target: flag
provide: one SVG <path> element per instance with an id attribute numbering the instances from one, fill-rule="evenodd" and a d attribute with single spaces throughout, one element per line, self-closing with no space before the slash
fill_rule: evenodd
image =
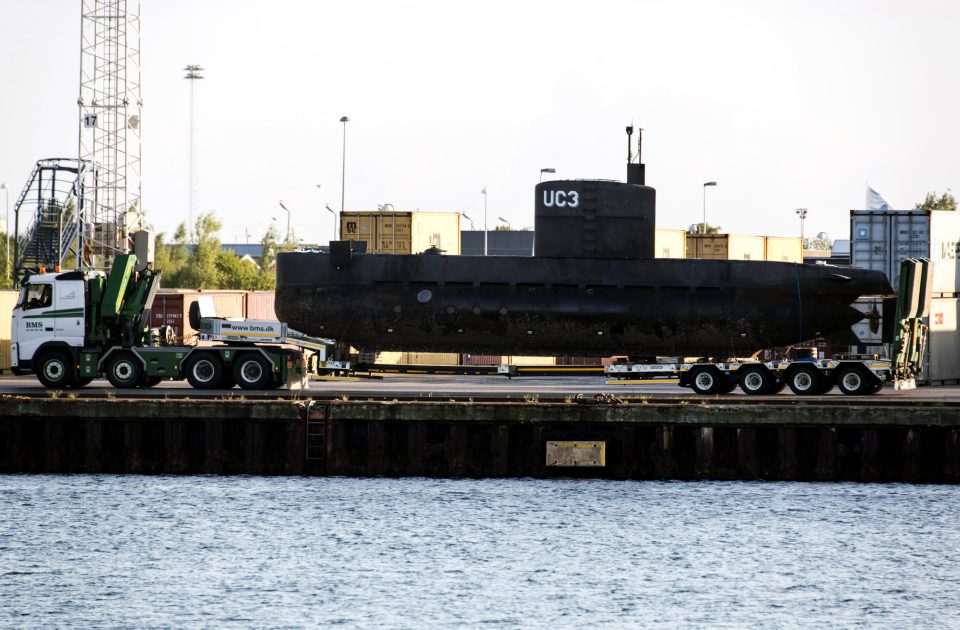
<path id="1" fill-rule="evenodd" d="M 866 190 L 866 208 L 869 210 L 873 210 L 888 211 L 892 209 L 884 198 L 876 191 L 867 185 Z"/>

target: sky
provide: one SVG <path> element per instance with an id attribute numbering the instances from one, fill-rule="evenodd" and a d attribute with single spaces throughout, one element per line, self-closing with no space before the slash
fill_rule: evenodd
<path id="1" fill-rule="evenodd" d="M 327 242 L 333 233 L 333 218 L 324 205 L 340 210 L 344 129 L 339 118 L 346 116 L 345 210 L 372 210 L 387 202 L 397 210 L 464 211 L 482 229 L 486 187 L 489 230 L 505 218 L 514 228 L 533 225 L 534 189 L 542 168 L 555 168 L 557 179 L 625 179 L 625 125 L 642 127 L 647 184 L 657 189 L 657 227 L 684 229 L 703 217 L 705 181 L 718 182 L 706 192 L 707 221 L 735 234 L 800 235 L 796 208 L 808 208 L 805 233 L 849 238 L 849 209 L 864 207 L 868 182 L 896 209 L 910 209 L 930 191 L 960 190 L 960 133 L 957 31 L 960 3 L 945 1 L 660 1 L 642 0 L 445 2 L 441 1 L 142 0 L 143 206 L 147 221 L 159 232 L 172 232 L 188 215 L 189 82 L 183 79 L 185 64 L 201 65 L 205 78 L 197 84 L 197 208 L 221 219 L 223 242 L 256 242 L 274 220 L 282 232 L 286 219 L 280 200 L 290 209 L 295 234 L 308 242 Z M 0 177 L 16 196 L 39 158 L 77 156 L 80 0 L 0 0 Z"/>

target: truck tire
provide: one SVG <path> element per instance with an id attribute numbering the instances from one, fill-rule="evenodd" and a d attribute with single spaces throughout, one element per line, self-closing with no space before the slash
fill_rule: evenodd
<path id="1" fill-rule="evenodd" d="M 224 369 L 221 361 L 217 353 L 207 352 L 202 352 L 194 355 L 189 359 L 185 367 L 186 377 L 191 386 L 198 389 L 215 389 L 220 387 L 223 380 Z"/>
<path id="2" fill-rule="evenodd" d="M 818 369 L 812 366 L 800 366 L 792 371 L 788 376 L 788 385 L 795 395 L 812 395 L 820 393 L 822 388 L 822 378 Z"/>
<path id="3" fill-rule="evenodd" d="M 723 384 L 721 380 L 723 377 L 717 369 L 710 367 L 699 367 L 692 369 L 690 377 L 690 387 L 696 393 L 702 395 L 710 395 L 718 393 L 722 388 Z"/>
<path id="4" fill-rule="evenodd" d="M 236 382 L 241 388 L 253 390 L 271 388 L 273 381 L 272 368 L 268 360 L 260 354 L 254 353 L 243 353 L 235 360 L 233 366 L 233 376 Z"/>
<path id="5" fill-rule="evenodd" d="M 837 375 L 837 386 L 843 394 L 850 395 L 865 395 L 875 393 L 875 387 L 878 380 L 865 372 L 866 371 L 858 366 L 849 366 L 839 369 Z"/>
<path id="6" fill-rule="evenodd" d="M 766 367 L 758 365 L 750 365 L 752 366 L 741 367 L 738 371 L 738 378 L 740 389 L 745 393 L 749 395 L 763 395 L 771 393 L 777 384 L 774 376 Z"/>
<path id="7" fill-rule="evenodd" d="M 131 352 L 123 351 L 114 354 L 110 359 L 107 365 L 106 375 L 110 383 L 115 387 L 121 389 L 128 389 L 135 388 L 141 385 L 143 377 L 143 368 L 139 358 Z"/>
<path id="8" fill-rule="evenodd" d="M 35 370 L 38 380 L 46 387 L 52 389 L 62 389 L 73 384 L 72 365 L 69 355 L 65 351 L 53 350 L 42 354 L 36 364 Z"/>

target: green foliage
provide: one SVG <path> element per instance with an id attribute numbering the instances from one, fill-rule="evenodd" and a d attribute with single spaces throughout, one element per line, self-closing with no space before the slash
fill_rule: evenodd
<path id="1" fill-rule="evenodd" d="M 0 238 L 2 238 L 2 242 L 0 242 L 0 289 L 7 289 L 14 288 L 12 279 L 13 257 L 13 249 L 11 246 L 8 250 L 8 245 L 12 245 L 12 243 L 5 233 L 0 233 Z M 8 263 L 8 252 L 9 250 L 9 266 Z"/>
<path id="2" fill-rule="evenodd" d="M 938 198 L 935 192 L 928 192 L 923 202 L 918 203 L 914 206 L 914 210 L 932 210 L 957 211 L 957 201 L 954 195 L 951 194 L 949 191 L 944 193 Z"/>
<path id="3" fill-rule="evenodd" d="M 688 229 L 688 234 L 706 234 L 708 235 L 720 233 L 721 226 L 714 226 L 707 223 L 705 224 L 701 222 L 701 223 L 692 224 Z"/>
<path id="4" fill-rule="evenodd" d="M 163 271 L 162 286 L 169 287 L 200 289 L 269 290 L 275 289 L 275 271 L 272 266 L 261 264 L 259 270 L 256 262 L 242 259 L 234 251 L 222 251 L 219 234 L 222 225 L 213 213 L 206 213 L 199 216 L 188 240 L 186 225 L 180 223 L 169 244 L 164 234 L 158 235 L 156 242 L 155 267 Z M 272 227 L 264 238 L 265 259 L 272 264 L 277 252 L 295 249 L 293 245 L 277 244 L 278 233 Z M 193 242 L 193 252 L 188 252 L 187 244 Z"/>
<path id="5" fill-rule="evenodd" d="M 216 267 L 218 288 L 223 289 L 252 290 L 260 288 L 260 274 L 255 262 L 243 259 L 232 251 L 220 251 L 217 256 L 215 265 Z"/>

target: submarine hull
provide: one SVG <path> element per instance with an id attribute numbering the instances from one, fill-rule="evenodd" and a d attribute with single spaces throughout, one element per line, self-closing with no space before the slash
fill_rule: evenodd
<path id="1" fill-rule="evenodd" d="M 279 317 L 295 329 L 365 348 L 411 351 L 583 356 L 626 355 L 744 356 L 758 350 L 846 332 L 864 316 L 850 305 L 862 295 L 890 296 L 893 292 L 884 274 L 875 271 L 775 262 L 672 259 L 630 259 L 400 255 L 354 255 L 343 259 L 323 253 L 281 253 L 277 260 L 276 310 Z"/>

